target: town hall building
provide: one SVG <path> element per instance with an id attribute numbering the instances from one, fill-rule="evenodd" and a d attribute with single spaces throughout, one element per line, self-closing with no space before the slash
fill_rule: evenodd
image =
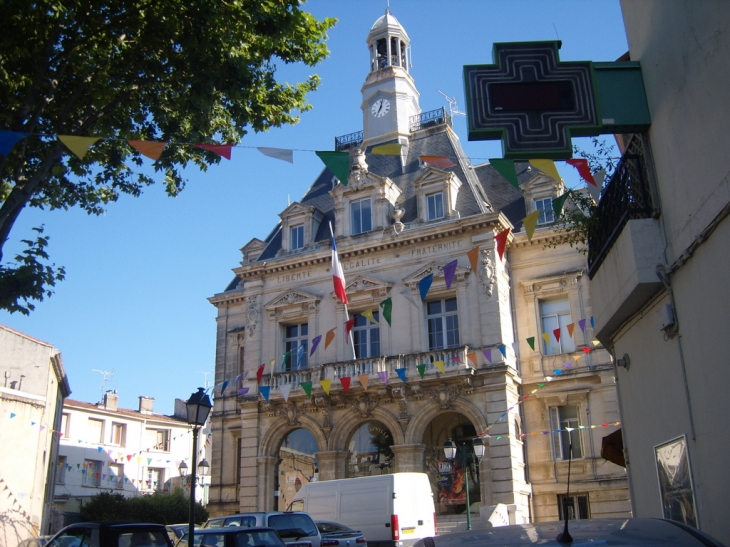
<path id="1" fill-rule="evenodd" d="M 280 213 L 280 222 L 265 239 L 253 239 L 242 248 L 242 260 L 230 285 L 209 299 L 217 309 L 216 385 L 229 380 L 232 385 L 216 395 L 212 418 L 213 433 L 209 511 L 215 515 L 286 508 L 294 493 L 306 482 L 399 472 L 427 472 L 439 516 L 463 513 L 466 504 L 463 466 L 467 466 L 472 512 L 487 518 L 498 512 L 511 523 L 559 519 L 567 510 L 573 518 L 630 517 L 629 491 L 624 467 L 601 457 L 602 439 L 620 428 L 613 360 L 594 337 L 585 256 L 558 242 L 551 201 L 564 193 L 564 184 L 525 162 L 517 164 L 519 191 L 488 164 L 472 165 L 465 156 L 446 109 L 422 111 L 410 68 L 411 46 L 408 34 L 388 10 L 370 29 L 362 95 L 363 130 L 334 140 L 336 150 L 351 155 L 348 180 L 340 180 L 325 167 L 301 201 L 293 203 Z M 333 291 L 332 232 L 344 274 L 348 306 Z M 445 462 L 443 446 L 448 439 L 467 447 L 468 461 Z M 529 239 L 521 219 L 539 210 L 537 229 Z M 502 257 L 494 236 L 511 228 Z M 479 462 L 470 450 L 476 438 L 487 446 Z M 566 487 L 570 459 L 570 492 Z"/>

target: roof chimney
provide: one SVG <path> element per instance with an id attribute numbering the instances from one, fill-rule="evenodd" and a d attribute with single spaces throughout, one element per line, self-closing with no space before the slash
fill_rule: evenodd
<path id="1" fill-rule="evenodd" d="M 116 390 L 107 390 L 104 395 L 104 408 L 107 410 L 116 411 L 118 407 L 118 396 Z"/>
<path id="2" fill-rule="evenodd" d="M 139 412 L 143 414 L 153 414 L 154 397 L 140 396 L 139 399 Z"/>

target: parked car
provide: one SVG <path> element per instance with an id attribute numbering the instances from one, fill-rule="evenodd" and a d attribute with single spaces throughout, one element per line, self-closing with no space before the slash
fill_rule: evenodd
<path id="1" fill-rule="evenodd" d="M 242 527 L 234 525 L 223 528 L 214 528 L 196 529 L 194 532 L 193 547 L 285 547 L 284 543 L 274 529 L 261 527 Z M 186 531 L 175 547 L 188 547 L 188 532 Z"/>
<path id="2" fill-rule="evenodd" d="M 720 543 L 692 527 L 671 520 L 648 518 L 629 518 L 627 519 L 600 519 L 570 520 L 568 530 L 573 542 L 559 542 L 556 537 L 564 531 L 565 522 L 535 523 L 505 526 L 451 533 L 422 539 L 417 542 L 414 547 L 483 547 L 489 545 L 515 547 L 574 547 L 590 545 L 609 545 L 613 547 L 724 547 Z"/>
<path id="3" fill-rule="evenodd" d="M 236 526 L 245 527 L 257 526 L 273 528 L 288 547 L 321 547 L 321 535 L 313 520 L 307 513 L 301 512 L 252 512 L 212 518 L 207 521 L 203 528 Z"/>
<path id="4" fill-rule="evenodd" d="M 167 532 L 174 545 L 185 533 L 187 533 L 189 528 L 189 524 L 178 524 L 166 525 Z"/>
<path id="5" fill-rule="evenodd" d="M 172 543 L 164 525 L 143 523 L 96 522 L 75 523 L 66 527 L 51 538 L 45 547 L 172 547 Z"/>
<path id="6" fill-rule="evenodd" d="M 314 521 L 322 537 L 322 547 L 351 547 L 360 546 L 364 547 L 367 543 L 361 531 L 352 529 L 339 523 L 328 521 Z"/>

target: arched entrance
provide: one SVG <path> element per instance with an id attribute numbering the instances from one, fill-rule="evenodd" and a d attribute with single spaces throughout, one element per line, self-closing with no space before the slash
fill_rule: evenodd
<path id="1" fill-rule="evenodd" d="M 346 445 L 348 450 L 346 466 L 346 474 L 347 478 L 393 473 L 394 454 L 391 448 L 393 444 L 393 436 L 388 427 L 378 420 L 370 420 L 361 424 L 348 439 Z"/>
<path id="2" fill-rule="evenodd" d="M 276 473 L 275 496 L 276 496 L 274 510 L 285 510 L 295 495 L 303 485 L 315 479 L 318 472 L 318 463 L 315 455 L 318 450 L 316 439 L 309 431 L 303 428 L 292 430 L 283 440 L 278 451 L 278 462 Z"/>
<path id="3" fill-rule="evenodd" d="M 477 433 L 475 427 L 467 417 L 457 412 L 448 412 L 437 415 L 428 425 L 424 433 L 423 442 L 426 447 L 424 455 L 424 470 L 429 476 L 434 496 L 434 503 L 438 514 L 451 514 L 463 512 L 466 508 L 466 488 L 465 481 L 468 474 L 470 500 L 471 505 L 481 502 L 481 493 L 478 461 L 473 457 L 472 442 Z M 459 446 L 465 445 L 465 452 L 470 456 L 465 463 L 459 456 L 453 461 L 446 460 L 443 448 L 444 443 L 450 438 Z M 468 473 L 464 471 L 468 467 Z"/>

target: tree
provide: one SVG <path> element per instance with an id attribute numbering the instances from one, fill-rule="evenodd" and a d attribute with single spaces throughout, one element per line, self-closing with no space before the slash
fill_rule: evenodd
<path id="1" fill-rule="evenodd" d="M 17 256 L 15 265 L 2 263 L 2 250 L 20 213 L 27 206 L 52 209 L 79 207 L 90 214 L 99 214 L 122 193 L 137 196 L 156 179 L 140 171 L 143 156 L 127 144 L 127 139 L 185 143 L 167 147 L 154 165 L 171 197 L 186 186 L 181 170 L 191 163 L 203 170 L 221 159 L 211 151 L 194 147 L 193 143 L 238 143 L 249 130 L 257 132 L 299 121 L 298 114 L 309 109 L 305 94 L 318 88 L 319 78 L 315 75 L 293 85 L 276 82 L 276 62 L 316 64 L 329 54 L 325 41 L 335 19 L 319 21 L 299 7 L 301 0 L 8 0 L 3 2 L 0 47 L 0 131 L 30 133 L 0 159 L 0 308 L 27 313 L 34 308 L 30 301 L 44 299 L 54 282 L 63 279 L 63 268 L 42 264 L 48 239 L 25 242 L 33 252 Z M 102 137 L 81 159 L 70 152 L 55 135 Z"/>
<path id="2" fill-rule="evenodd" d="M 82 520 L 93 521 L 126 521 L 147 522 L 167 525 L 188 522 L 190 505 L 181 488 L 175 488 L 170 494 L 158 492 L 149 495 L 127 498 L 118 493 L 103 492 L 94 496 L 81 507 L 80 514 Z M 197 501 L 195 510 L 196 524 L 202 524 L 209 518 L 209 512 Z"/>

